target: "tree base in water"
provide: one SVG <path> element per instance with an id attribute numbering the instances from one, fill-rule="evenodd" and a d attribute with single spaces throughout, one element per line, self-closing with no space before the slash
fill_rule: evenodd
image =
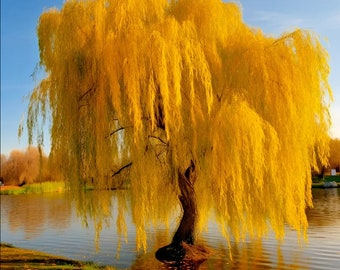
<path id="1" fill-rule="evenodd" d="M 178 245 L 171 244 L 163 247 L 159 249 L 156 253 L 156 258 L 164 263 L 169 264 L 173 266 L 184 268 L 190 267 L 192 269 L 198 268 L 199 265 L 205 261 L 209 257 L 210 251 L 205 247 L 197 245 L 191 245 L 184 242 Z"/>
<path id="2" fill-rule="evenodd" d="M 180 269 L 197 269 L 200 264 L 208 258 L 209 250 L 202 246 L 194 245 L 194 232 L 197 215 L 197 207 L 195 195 L 194 184 L 196 178 L 195 169 L 195 165 L 193 161 L 191 161 L 190 165 L 184 173 L 178 172 L 178 183 L 181 193 L 179 198 L 183 211 L 183 215 L 180 223 L 173 237 L 171 244 L 163 247 L 158 250 L 155 255 L 158 260 Z"/>

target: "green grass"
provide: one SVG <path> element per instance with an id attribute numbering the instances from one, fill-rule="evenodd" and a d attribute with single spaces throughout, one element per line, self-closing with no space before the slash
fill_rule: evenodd
<path id="1" fill-rule="evenodd" d="M 329 175 L 325 175 L 324 178 L 313 177 L 312 182 L 312 187 L 315 188 L 324 188 L 324 183 L 327 182 L 331 182 L 336 181 L 334 182 L 340 183 L 340 175 L 338 174 L 334 176 Z"/>
<path id="2" fill-rule="evenodd" d="M 78 269 L 91 270 L 100 269 L 115 270 L 111 267 L 99 266 L 91 262 L 83 262 L 72 260 L 66 258 L 45 253 L 39 251 L 17 248 L 10 244 L 6 243 L 1 243 L 0 247 L 1 249 L 1 257 L 0 268 L 3 269 L 74 269 Z"/>
<path id="3" fill-rule="evenodd" d="M 340 182 L 340 175 L 330 176 L 331 175 L 327 175 L 324 177 L 324 181 L 326 182 L 330 182 L 334 181 L 336 182 Z"/>
<path id="4" fill-rule="evenodd" d="M 37 183 L 25 185 L 26 193 L 30 194 L 31 193 L 41 193 L 60 192 L 64 192 L 65 190 L 65 183 L 63 182 L 44 182 L 40 183 Z"/>
<path id="5" fill-rule="evenodd" d="M 41 182 L 43 183 L 38 183 L 28 184 L 21 187 L 15 187 L 2 190 L 1 190 L 0 194 L 3 195 L 10 195 L 29 194 L 44 193 L 59 192 L 63 192 L 67 189 L 64 182 Z"/>
<path id="6" fill-rule="evenodd" d="M 0 195 L 17 195 L 24 194 L 24 188 L 19 188 L 21 189 L 16 189 L 2 190 L 0 191 Z"/>
<path id="7" fill-rule="evenodd" d="M 328 175 L 324 175 L 324 177 L 323 178 L 313 177 L 313 182 L 317 183 L 318 182 L 333 182 L 331 181 L 339 182 L 340 184 L 340 174 L 338 174 L 334 176 Z"/>

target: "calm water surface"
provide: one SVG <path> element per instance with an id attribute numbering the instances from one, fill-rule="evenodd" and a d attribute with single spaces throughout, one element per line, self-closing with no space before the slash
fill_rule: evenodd
<path id="1" fill-rule="evenodd" d="M 130 217 L 127 217 L 128 228 L 128 239 L 122 239 L 118 236 L 114 225 L 110 228 L 104 225 L 100 235 L 100 241 L 96 244 L 94 240 L 96 238 L 94 226 L 91 222 L 86 227 L 77 216 L 75 206 L 67 200 L 63 194 L 50 194 L 48 195 L 31 195 L 1 196 L 1 242 L 11 243 L 19 247 L 41 250 L 50 253 L 78 260 L 95 262 L 104 265 L 110 265 L 120 269 L 169 269 L 154 258 L 154 252 L 161 246 L 169 243 L 172 234 L 164 228 L 153 229 L 148 232 L 149 243 L 147 252 L 136 252 L 135 230 Z M 315 208 L 307 211 L 309 223 L 308 235 L 310 240 L 308 244 L 298 243 L 296 233 L 288 228 L 286 230 L 286 237 L 284 243 L 278 243 L 273 235 L 269 234 L 267 238 L 257 242 L 247 241 L 239 245 L 231 245 L 233 260 L 229 256 L 229 248 L 220 233 L 214 221 L 210 221 L 208 232 L 203 233 L 199 239 L 213 250 L 211 257 L 199 269 L 340 269 L 340 189 L 314 189 L 313 194 Z M 170 230 L 174 230 L 176 226 L 175 221 Z M 112 225 L 116 220 L 112 220 Z"/>

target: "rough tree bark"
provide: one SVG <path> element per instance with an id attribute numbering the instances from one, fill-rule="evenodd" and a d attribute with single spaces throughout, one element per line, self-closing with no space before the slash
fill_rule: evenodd
<path id="1" fill-rule="evenodd" d="M 194 184 L 196 180 L 195 165 L 191 160 L 191 163 L 184 173 L 178 171 L 178 182 L 181 193 L 179 197 L 183 212 L 183 216 L 170 244 L 157 250 L 156 255 L 157 259 L 164 262 L 180 262 L 184 260 L 195 261 L 204 261 L 207 257 L 208 251 L 201 247 L 194 247 L 195 239 L 195 235 L 194 235 L 197 216 L 197 210 L 196 197 L 194 189 Z"/>
<path id="2" fill-rule="evenodd" d="M 183 215 L 181 221 L 177 230 L 174 236 L 171 244 L 175 245 L 179 245 L 183 242 L 193 245 L 194 243 L 194 232 L 197 215 L 197 207 L 195 194 L 194 187 L 195 179 L 196 181 L 195 166 L 191 160 L 191 165 L 187 169 L 183 175 L 180 171 L 178 174 L 178 182 L 181 193 L 179 197 L 180 202 L 183 210 Z"/>

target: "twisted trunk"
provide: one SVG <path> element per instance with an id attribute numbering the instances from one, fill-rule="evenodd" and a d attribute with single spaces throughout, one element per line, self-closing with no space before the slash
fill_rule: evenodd
<path id="1" fill-rule="evenodd" d="M 184 173 L 178 171 L 178 182 L 181 193 L 179 198 L 183 211 L 183 216 L 170 244 L 157 250 L 156 255 L 157 259 L 164 262 L 170 262 L 181 263 L 191 261 L 200 262 L 206 260 L 208 252 L 203 248 L 194 246 L 195 238 L 194 234 L 197 217 L 197 208 L 194 185 L 196 179 L 195 166 L 191 160 L 191 163 Z M 194 253 L 195 258 L 191 257 Z"/>
<path id="2" fill-rule="evenodd" d="M 192 161 L 191 164 L 187 169 L 184 174 L 179 172 L 178 178 L 178 182 L 181 193 L 179 197 L 180 202 L 183 210 L 183 215 L 181 221 L 177 230 L 174 236 L 171 245 L 178 245 L 184 242 L 193 245 L 194 243 L 194 231 L 196 222 L 197 214 L 197 207 L 195 194 L 194 187 L 194 183 L 196 179 L 196 175 L 194 171 L 196 169 Z"/>

